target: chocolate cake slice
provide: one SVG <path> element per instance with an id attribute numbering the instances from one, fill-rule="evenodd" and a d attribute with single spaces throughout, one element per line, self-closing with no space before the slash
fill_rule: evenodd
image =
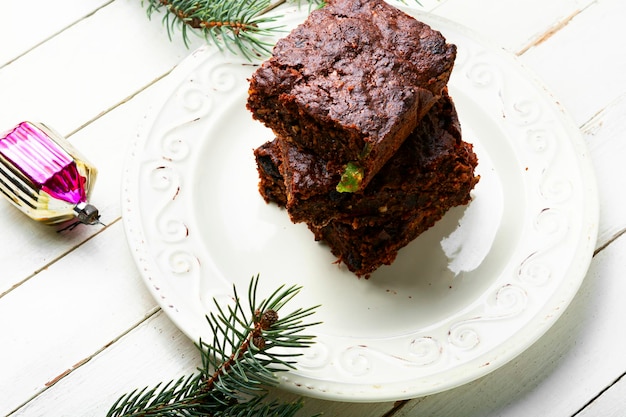
<path id="1" fill-rule="evenodd" d="M 284 208 L 287 203 L 287 195 L 284 180 L 280 171 L 282 163 L 282 156 L 276 140 L 267 142 L 254 150 L 255 157 L 260 180 L 258 185 L 260 194 L 267 203 L 273 202 Z"/>
<path id="2" fill-rule="evenodd" d="M 339 262 L 343 263 L 351 272 L 360 277 L 367 277 L 382 265 L 390 265 L 395 259 L 399 251 L 442 218 L 445 213 L 452 207 L 469 203 L 469 195 L 456 194 L 447 196 L 438 201 L 432 201 L 423 207 L 413 210 L 410 214 L 408 210 L 401 216 L 383 218 L 366 225 L 361 225 L 355 228 L 350 222 L 335 220 L 322 227 L 318 227 L 308 224 L 309 229 L 314 233 L 316 240 L 326 243 Z"/>
<path id="3" fill-rule="evenodd" d="M 358 276 L 366 276 L 382 265 L 392 263 L 399 250 L 433 225 L 452 207 L 468 203 L 471 191 L 480 178 L 473 173 L 478 161 L 471 144 L 462 141 L 456 112 L 450 97 L 444 96 L 406 140 L 399 151 L 383 168 L 363 193 L 341 194 L 332 190 L 332 175 L 328 175 L 325 162 L 308 153 L 299 152 L 292 147 L 293 153 L 286 158 L 281 148 L 284 143 L 279 139 L 264 144 L 255 151 L 260 178 L 259 191 L 265 200 L 288 208 L 292 220 L 305 221 L 317 240 L 324 241 L 336 257 Z M 328 192 L 303 198 L 311 188 Z M 289 192 L 296 184 L 300 193 L 290 201 Z M 285 172 L 290 172 L 290 179 L 286 179 Z"/>
<path id="4" fill-rule="evenodd" d="M 312 12 L 307 20 L 275 45 L 272 57 L 263 63 L 251 77 L 247 105 L 254 117 L 272 129 L 277 136 L 299 148 L 334 162 L 342 168 L 343 182 L 335 184 L 340 192 L 362 191 L 374 176 L 398 149 L 419 121 L 439 98 L 448 81 L 456 55 L 456 46 L 447 43 L 442 34 L 381 0 L 330 0 L 326 7 Z"/>
<path id="5" fill-rule="evenodd" d="M 349 221 L 355 226 L 368 223 L 373 219 L 393 217 L 407 210 L 423 207 L 439 197 L 439 193 L 433 191 L 438 187 L 443 191 L 466 194 L 473 186 L 473 169 L 476 164 L 471 146 L 463 143 L 457 114 L 451 98 L 445 92 L 443 96 L 408 137 L 399 150 L 372 180 L 368 187 L 360 193 L 338 193 L 334 185 L 341 176 L 341 167 L 316 156 L 310 152 L 300 151 L 290 143 L 282 140 L 274 140 L 281 153 L 280 173 L 284 181 L 286 197 L 285 205 L 293 222 L 306 222 L 316 226 L 323 226 L 333 220 Z"/>

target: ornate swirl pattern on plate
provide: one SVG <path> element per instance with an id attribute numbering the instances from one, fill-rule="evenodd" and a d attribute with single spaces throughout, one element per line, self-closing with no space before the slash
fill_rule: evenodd
<path id="1" fill-rule="evenodd" d="M 517 272 L 519 279 L 527 285 L 538 286 L 546 284 L 554 274 L 552 270 L 553 267 L 547 262 L 550 249 L 556 247 L 566 239 L 570 226 L 570 220 L 567 215 L 554 208 L 547 208 L 540 211 L 534 219 L 533 228 L 541 238 L 541 246 L 521 262 Z"/>
<path id="2" fill-rule="evenodd" d="M 508 107 L 507 115 L 512 123 L 526 127 L 541 120 L 543 110 L 537 103 L 536 101 L 529 98 L 522 98 L 511 103 L 504 102 Z"/>
<path id="3" fill-rule="evenodd" d="M 203 74 L 207 84 L 212 91 L 231 93 L 241 86 L 241 80 L 237 71 L 233 71 L 233 64 L 226 62 L 221 62 L 216 64 L 210 65 L 209 69 Z"/>
<path id="4" fill-rule="evenodd" d="M 513 317 L 521 313 L 526 309 L 528 301 L 528 296 L 526 291 L 522 286 L 511 284 L 506 284 L 495 291 L 491 296 L 487 298 L 485 311 L 489 314 L 485 319 L 501 319 Z"/>
<path id="5" fill-rule="evenodd" d="M 327 344 L 323 341 L 317 340 L 316 343 L 302 350 L 301 357 L 298 361 L 299 366 L 309 369 L 320 369 L 328 365 L 331 356 L 331 352 Z"/>
<path id="6" fill-rule="evenodd" d="M 360 345 L 355 345 L 347 348 L 340 353 L 338 359 L 338 365 L 341 370 L 352 377 L 358 377 L 366 375 L 371 371 L 372 365 L 372 357 L 373 351 L 366 346 Z"/>
<path id="7" fill-rule="evenodd" d="M 456 73 L 468 81 L 468 85 L 477 90 L 486 90 L 497 91 L 501 90 L 504 77 L 499 67 L 492 64 L 488 53 L 481 45 L 468 45 L 463 48 L 459 48 L 458 56 L 455 62 L 455 69 Z"/>
<path id="8" fill-rule="evenodd" d="M 173 251 L 164 255 L 170 270 L 174 273 L 179 275 L 186 274 L 197 271 L 199 267 L 199 259 L 192 254 L 186 251 L 182 251 Z"/>
<path id="9" fill-rule="evenodd" d="M 480 315 L 454 323 L 450 328 L 448 339 L 449 343 L 458 348 L 468 350 L 476 348 L 481 342 L 481 334 L 489 333 L 480 328 L 495 321 L 503 321 L 523 313 L 528 304 L 528 296 L 525 290 L 521 286 L 510 284 L 506 284 L 493 292 L 486 300 L 480 312 Z"/>
<path id="10" fill-rule="evenodd" d="M 545 152 L 554 147 L 554 142 L 555 138 L 551 132 L 545 129 L 536 129 L 532 128 L 526 130 L 526 141 L 530 150 L 537 154 L 541 154 Z"/>
<path id="11" fill-rule="evenodd" d="M 481 341 L 479 333 L 474 325 L 474 321 L 479 319 L 473 319 L 468 321 L 456 323 L 450 328 L 448 340 L 451 346 L 465 350 L 469 350 L 478 346 Z"/>
<path id="12" fill-rule="evenodd" d="M 153 220 L 157 230 L 163 240 L 172 243 L 179 242 L 187 237 L 188 233 L 188 228 L 185 224 L 171 209 L 172 203 L 177 197 L 181 188 L 181 183 L 180 172 L 176 169 L 170 166 L 160 165 L 153 168 L 153 164 L 148 164 L 147 185 L 154 190 L 154 194 L 160 197 L 153 205 L 152 210 Z"/>
<path id="13" fill-rule="evenodd" d="M 540 286 L 548 282 L 552 274 L 550 267 L 540 261 L 535 259 L 536 254 L 531 254 L 528 258 L 521 263 L 518 269 L 518 274 L 520 281 L 528 285 L 536 286 Z"/>
<path id="14" fill-rule="evenodd" d="M 409 341 L 408 358 L 413 365 L 422 366 L 432 365 L 442 357 L 442 351 L 443 349 L 441 343 L 433 337 L 425 336 L 413 339 Z"/>

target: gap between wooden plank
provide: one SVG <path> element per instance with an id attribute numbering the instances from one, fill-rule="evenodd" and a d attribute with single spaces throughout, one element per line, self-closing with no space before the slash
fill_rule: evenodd
<path id="1" fill-rule="evenodd" d="M 605 243 L 594 251 L 593 256 L 595 256 L 610 245 L 613 242 L 619 238 L 626 233 L 626 229 L 622 229 L 622 230 L 613 235 L 610 239 L 608 239 L 606 243 Z"/>
<path id="2" fill-rule="evenodd" d="M 88 120 L 78 127 L 67 134 L 67 138 L 69 138 L 84 128 L 90 125 L 112 111 L 123 105 L 131 100 L 169 75 L 176 67 L 176 65 L 154 79 L 147 84 L 140 88 L 130 95 L 124 98 L 117 103 L 101 112 L 94 117 Z"/>
<path id="3" fill-rule="evenodd" d="M 616 384 L 623 378 L 626 376 L 626 372 L 617 377 L 613 382 L 603 389 L 595 396 L 589 400 L 586 404 L 570 417 L 574 417 L 578 415 L 582 412 L 596 400 L 599 398 L 607 391 Z"/>
<path id="4" fill-rule="evenodd" d="M 391 409 L 381 416 L 382 417 L 392 417 L 399 411 L 407 405 L 410 400 L 399 400 L 401 401 L 396 401 Z"/>

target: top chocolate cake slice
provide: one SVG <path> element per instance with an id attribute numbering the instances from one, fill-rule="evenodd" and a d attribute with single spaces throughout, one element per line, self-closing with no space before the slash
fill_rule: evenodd
<path id="1" fill-rule="evenodd" d="M 284 199 L 280 202 L 287 208 L 292 222 L 305 222 L 321 227 L 333 220 L 340 220 L 358 226 L 389 217 L 396 217 L 407 211 L 422 207 L 446 195 L 457 194 L 466 195 L 475 183 L 473 171 L 477 161 L 471 146 L 462 141 L 461 129 L 454 103 L 444 90 L 444 95 L 431 109 L 405 141 L 397 152 L 378 173 L 362 193 L 338 193 L 334 186 L 341 174 L 339 168 L 309 152 L 298 151 L 296 147 L 285 141 L 275 140 L 275 145 L 280 151 L 280 163 L 275 165 L 279 171 L 284 187 Z"/>
<path id="2" fill-rule="evenodd" d="M 311 13 L 308 19 L 275 45 L 272 57 L 263 63 L 251 77 L 247 106 L 255 118 L 274 130 L 276 135 L 302 149 L 350 168 L 356 183 L 344 187 L 339 191 L 361 191 L 398 148 L 439 97 L 449 78 L 456 54 L 456 46 L 447 43 L 442 34 L 381 0 L 331 0 L 326 7 Z"/>

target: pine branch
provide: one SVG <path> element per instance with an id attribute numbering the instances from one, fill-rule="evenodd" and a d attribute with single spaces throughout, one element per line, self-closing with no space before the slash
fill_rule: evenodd
<path id="1" fill-rule="evenodd" d="M 181 31 L 185 44 L 188 45 L 190 29 L 198 32 L 204 36 L 207 41 L 214 44 L 221 49 L 226 49 L 232 53 L 240 53 L 249 59 L 269 55 L 272 45 L 265 38 L 279 30 L 280 26 L 277 22 L 281 16 L 269 16 L 265 14 L 286 0 L 280 0 L 272 5 L 271 0 L 147 0 L 147 14 L 150 18 L 154 13 L 164 11 L 163 22 L 167 28 L 170 39 L 177 28 Z M 311 3 L 318 4 L 322 0 L 306 0 Z"/>
<path id="2" fill-rule="evenodd" d="M 170 40 L 177 29 L 181 31 L 185 45 L 189 46 L 189 32 L 199 32 L 210 43 L 214 44 L 221 50 L 225 49 L 234 54 L 238 52 L 250 60 L 270 55 L 273 44 L 265 40 L 281 29 L 280 22 L 282 15 L 268 16 L 268 12 L 287 2 L 289 0 L 145 0 L 147 14 L 149 18 L 155 13 L 164 11 L 163 22 L 167 29 Z M 301 6 L 304 1 L 310 9 L 322 7 L 326 0 L 290 0 Z M 406 5 L 407 0 L 397 0 Z M 413 0 L 417 4 L 421 6 L 420 0 Z"/>
<path id="3" fill-rule="evenodd" d="M 282 286 L 266 299 L 257 304 L 257 292 L 259 277 L 252 278 L 248 291 L 248 312 L 243 306 L 235 288 L 235 303 L 225 308 L 216 302 L 216 311 L 206 317 L 213 336 L 211 345 L 201 340 L 196 346 L 201 354 L 201 366 L 198 373 L 164 384 L 131 392 L 119 398 L 109 410 L 107 417 L 158 417 L 227 416 L 293 416 L 302 406 L 302 401 L 288 403 L 266 402 L 267 389 L 278 384 L 276 373 L 294 368 L 296 354 L 288 352 L 286 348 L 303 348 L 313 344 L 313 336 L 302 334 L 305 329 L 316 324 L 303 321 L 314 313 L 315 308 L 298 309 L 280 318 L 278 313 L 301 289 L 296 286 L 287 287 Z"/>

